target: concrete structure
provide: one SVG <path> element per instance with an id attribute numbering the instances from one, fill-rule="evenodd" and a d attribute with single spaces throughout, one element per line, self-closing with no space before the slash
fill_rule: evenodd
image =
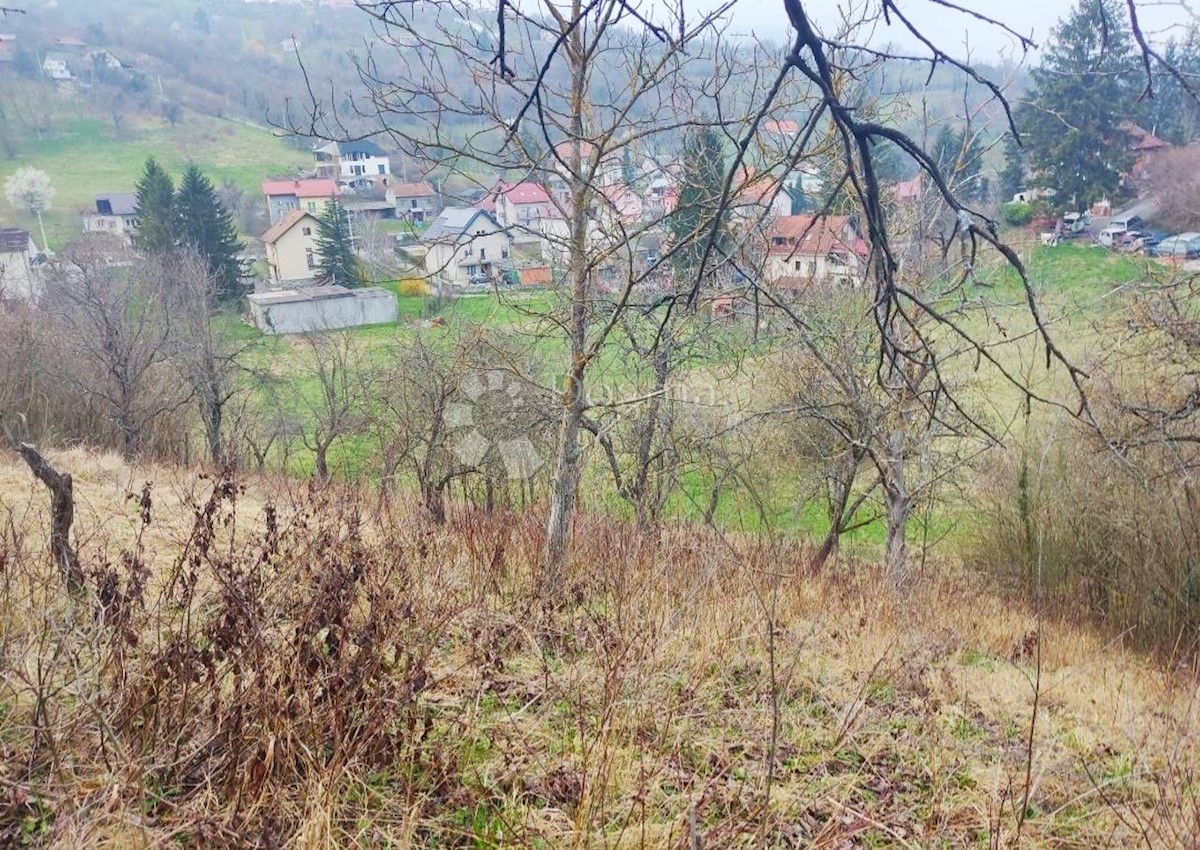
<path id="1" fill-rule="evenodd" d="M 376 144 L 368 140 L 349 142 L 331 142 L 315 149 L 316 171 L 318 177 L 340 181 L 363 177 L 390 176 L 391 172 L 389 159 L 385 152 Z"/>
<path id="2" fill-rule="evenodd" d="M 303 210 L 291 210 L 262 236 L 273 282 L 280 285 L 311 281 L 315 278 L 318 264 L 316 239 L 318 224 L 316 217 Z"/>
<path id="3" fill-rule="evenodd" d="M 105 233 L 118 236 L 130 243 L 138 228 L 138 204 L 136 192 L 114 192 L 95 196 L 94 210 L 86 210 L 82 213 L 83 229 L 84 233 Z"/>
<path id="4" fill-rule="evenodd" d="M 341 286 L 332 285 L 298 288 L 256 293 L 246 296 L 256 327 L 268 334 L 282 334 L 301 333 L 392 322 L 397 318 L 397 300 L 391 292 L 378 287 L 369 287 L 351 290 Z"/>
<path id="5" fill-rule="evenodd" d="M 814 284 L 831 284 L 839 286 L 854 286 L 859 284 L 865 272 L 866 261 L 869 251 L 865 242 L 859 235 L 852 219 L 848 216 L 791 215 L 776 218 L 767 229 L 767 253 L 764 275 L 768 283 L 781 290 L 801 291 Z"/>
<path id="6" fill-rule="evenodd" d="M 37 253 L 36 248 L 28 232 L 18 228 L 2 228 L 0 232 L 0 302 L 7 299 L 31 299 L 39 295 L 40 287 L 33 265 L 33 261 Z"/>
<path id="7" fill-rule="evenodd" d="M 509 259 L 513 239 L 489 211 L 476 208 L 449 207 L 443 211 L 425 233 L 423 239 L 427 249 L 425 261 L 428 276 L 436 283 L 463 286 L 480 277 L 494 278 L 498 272 L 497 265 Z"/>
<path id="8" fill-rule="evenodd" d="M 294 210 L 302 210 L 318 217 L 329 201 L 338 196 L 339 190 L 336 181 L 329 179 L 304 179 L 302 180 L 279 180 L 265 181 L 262 185 L 263 192 L 266 197 L 270 221 L 274 224 L 278 223 L 286 214 Z"/>

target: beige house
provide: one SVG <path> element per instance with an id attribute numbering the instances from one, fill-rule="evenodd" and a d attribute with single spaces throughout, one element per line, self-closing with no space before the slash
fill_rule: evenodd
<path id="1" fill-rule="evenodd" d="M 317 244 L 318 220 L 312 214 L 302 210 L 291 210 L 262 236 L 273 283 L 280 285 L 313 280 L 318 272 Z"/>
<path id="2" fill-rule="evenodd" d="M 852 287 L 861 284 L 865 272 L 869 248 L 859 234 L 854 219 L 844 215 L 792 215 L 775 218 L 766 229 L 767 245 L 764 278 L 778 290 L 802 291 L 813 285 L 829 284 L 836 286 Z"/>
<path id="3" fill-rule="evenodd" d="M 498 264 L 508 264 L 513 239 L 489 211 L 475 208 L 450 207 L 443 210 L 424 235 L 423 240 L 427 248 L 425 263 L 428 277 L 435 283 L 459 286 L 496 279 L 499 271 Z"/>

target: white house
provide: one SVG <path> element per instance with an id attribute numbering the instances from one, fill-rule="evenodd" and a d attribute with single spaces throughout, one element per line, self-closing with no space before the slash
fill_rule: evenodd
<path id="1" fill-rule="evenodd" d="M 838 286 L 855 286 L 860 284 L 865 273 L 869 248 L 859 234 L 853 218 L 843 215 L 816 216 L 812 215 L 790 215 L 777 218 L 766 229 L 767 249 L 764 278 L 775 287 L 782 290 L 802 291 L 812 285 L 830 284 Z"/>
<path id="2" fill-rule="evenodd" d="M 313 280 L 317 274 L 318 260 L 316 240 L 318 221 L 311 213 L 297 209 L 288 212 L 262 236 L 273 283 L 277 285 L 291 284 Z"/>
<path id="3" fill-rule="evenodd" d="M 548 193 L 541 185 L 529 181 L 513 184 L 500 180 L 477 206 L 495 214 L 498 223 L 504 228 L 515 229 L 514 238 L 519 241 L 530 236 L 538 239 L 539 225 L 542 219 L 558 217 L 558 212 Z"/>
<path id="4" fill-rule="evenodd" d="M 70 67 L 71 58 L 61 53 L 48 53 L 42 63 L 42 71 L 48 78 L 58 81 L 72 80 L 73 76 Z"/>
<path id="5" fill-rule="evenodd" d="M 386 153 L 376 144 L 368 140 L 361 140 L 349 142 L 330 142 L 314 150 L 317 177 L 332 179 L 342 182 L 364 177 L 390 177 L 391 173 L 390 161 Z"/>
<path id="6" fill-rule="evenodd" d="M 38 294 L 39 288 L 33 262 L 36 253 L 36 247 L 27 231 L 17 228 L 0 228 L 0 301 L 13 298 L 25 299 L 34 297 Z"/>
<path id="7" fill-rule="evenodd" d="M 502 227 L 491 212 L 476 208 L 448 207 L 442 211 L 423 236 L 427 251 L 425 261 L 428 278 L 439 284 L 466 285 L 473 279 L 495 278 L 498 272 L 497 264 L 509 259 L 513 240 L 510 234 Z"/>
<path id="8" fill-rule="evenodd" d="M 83 232 L 88 233 L 106 233 L 116 235 L 129 242 L 136 232 L 138 223 L 138 207 L 137 194 L 130 192 L 115 192 L 95 196 L 94 210 L 85 210 L 82 214 Z"/>

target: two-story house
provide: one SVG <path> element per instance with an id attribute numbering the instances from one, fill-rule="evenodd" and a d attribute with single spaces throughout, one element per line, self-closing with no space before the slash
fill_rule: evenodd
<path id="1" fill-rule="evenodd" d="M 390 178 L 391 172 L 390 161 L 386 153 L 376 144 L 368 140 L 360 140 L 349 142 L 330 142 L 314 150 L 316 173 L 319 178 L 333 179 L 339 182 L 352 181 L 356 178 L 369 177 L 381 177 Z"/>
<path id="2" fill-rule="evenodd" d="M 114 192 L 95 196 L 94 209 L 84 210 L 82 214 L 83 232 L 88 233 L 105 233 L 118 236 L 128 242 L 132 241 L 138 225 L 138 200 L 135 192 Z"/>
<path id="3" fill-rule="evenodd" d="M 509 260 L 513 238 L 499 223 L 491 212 L 478 208 L 448 207 L 441 212 L 422 237 L 427 250 L 425 262 L 428 277 L 438 284 L 463 285 L 486 278 L 493 279 L 498 275 L 498 264 Z"/>
<path id="4" fill-rule="evenodd" d="M 426 182 L 417 182 L 413 183 L 395 183 L 391 188 L 396 200 L 396 217 L 420 225 L 432 220 L 440 211 L 439 197 L 434 189 Z"/>
<path id="5" fill-rule="evenodd" d="M 539 184 L 528 181 L 512 184 L 500 180 L 485 196 L 477 206 L 494 214 L 500 226 L 509 229 L 516 241 L 530 241 L 541 239 L 540 224 L 544 219 L 559 217 L 555 206 L 548 192 Z"/>
<path id="6" fill-rule="evenodd" d="M 845 215 L 790 215 L 777 218 L 766 227 L 767 249 L 763 275 L 771 285 L 782 290 L 802 291 L 813 285 L 858 286 L 864 277 L 869 248 L 860 235 L 853 218 Z"/>
<path id="7" fill-rule="evenodd" d="M 288 213 L 295 210 L 302 210 L 318 217 L 329 201 L 339 195 L 339 187 L 334 179 L 303 179 L 301 180 L 281 180 L 267 181 L 262 184 L 262 189 L 267 201 L 269 217 L 272 224 L 279 222 Z"/>
<path id="8" fill-rule="evenodd" d="M 262 235 L 273 284 L 278 286 L 289 285 L 312 280 L 316 277 L 318 264 L 317 243 L 318 221 L 314 215 L 304 210 L 295 209 L 288 212 Z"/>

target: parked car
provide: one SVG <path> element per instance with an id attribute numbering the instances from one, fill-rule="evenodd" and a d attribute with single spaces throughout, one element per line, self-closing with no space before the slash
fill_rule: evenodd
<path id="1" fill-rule="evenodd" d="M 1166 238 L 1148 249 L 1147 253 L 1153 256 L 1191 259 L 1200 257 L 1200 233 L 1189 232 Z"/>
<path id="2" fill-rule="evenodd" d="M 1117 239 L 1124 233 L 1140 229 L 1144 221 L 1138 216 L 1119 216 L 1111 218 L 1109 223 L 1100 233 L 1098 238 L 1101 245 L 1111 248 L 1117 247 Z"/>
<path id="3" fill-rule="evenodd" d="M 1090 214 L 1086 211 L 1083 212 L 1073 212 L 1063 215 L 1062 220 L 1062 238 L 1071 238 L 1083 234 L 1091 223 Z"/>

